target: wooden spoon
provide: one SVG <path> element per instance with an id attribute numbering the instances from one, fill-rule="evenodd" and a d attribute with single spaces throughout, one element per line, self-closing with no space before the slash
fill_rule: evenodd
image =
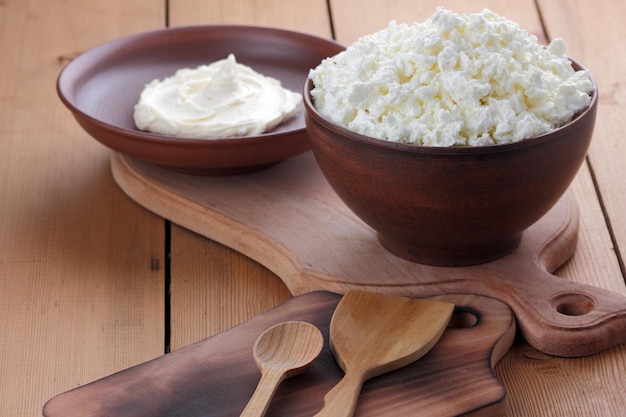
<path id="1" fill-rule="evenodd" d="M 324 408 L 314 417 L 348 417 L 353 415 L 362 384 L 367 379 L 398 369 L 415 361 L 427 353 L 436 343 L 442 335 L 453 312 L 454 305 L 446 302 L 391 296 L 350 289 L 343 297 L 332 316 L 330 327 L 330 345 L 337 361 L 345 373 L 343 379 L 327 393 L 324 399 Z"/>
<path id="2" fill-rule="evenodd" d="M 257 339 L 254 346 L 254 356 L 262 375 L 255 391 L 240 417 L 261 417 L 265 415 L 272 397 L 275 393 L 278 386 L 283 380 L 304 372 L 318 357 L 323 347 L 324 339 L 319 329 L 310 323 L 299 321 L 289 321 L 274 325 L 261 334 Z"/>

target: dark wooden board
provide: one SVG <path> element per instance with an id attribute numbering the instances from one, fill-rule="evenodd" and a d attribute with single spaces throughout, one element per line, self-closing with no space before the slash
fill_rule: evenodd
<path id="1" fill-rule="evenodd" d="M 320 291 L 295 297 L 272 310 L 234 328 L 169 354 L 59 395 L 46 404 L 43 411 L 44 417 L 155 417 L 238 416 L 251 396 L 260 377 L 252 352 L 254 341 L 264 330 L 277 323 L 289 320 L 303 320 L 317 325 L 325 337 L 325 346 L 319 358 L 307 372 L 282 382 L 266 416 L 311 416 L 322 407 L 324 394 L 344 376 L 333 357 L 328 342 L 330 320 L 341 295 Z M 411 416 L 503 416 L 506 408 L 506 392 L 492 372 L 493 367 L 510 348 L 515 332 L 515 322 L 512 312 L 504 303 L 492 298 L 469 295 L 447 295 L 432 298 L 455 303 L 456 307 L 451 323 L 436 346 L 419 361 L 397 371 L 366 381 L 361 394 L 355 415 L 384 417 Z"/>

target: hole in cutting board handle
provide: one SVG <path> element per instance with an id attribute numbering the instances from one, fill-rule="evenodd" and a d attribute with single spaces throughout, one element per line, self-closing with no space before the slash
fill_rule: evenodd
<path id="1" fill-rule="evenodd" d="M 454 310 L 447 326 L 449 328 L 471 328 L 478 324 L 480 316 L 479 313 L 471 309 L 462 307 L 456 307 Z"/>
<path id="2" fill-rule="evenodd" d="M 551 303 L 558 313 L 568 316 L 580 316 L 590 313 L 595 307 L 595 300 L 586 294 L 576 293 L 564 293 L 556 295 L 552 298 Z"/>

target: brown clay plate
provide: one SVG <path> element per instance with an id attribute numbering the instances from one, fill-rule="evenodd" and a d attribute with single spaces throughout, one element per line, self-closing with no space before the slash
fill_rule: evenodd
<path id="1" fill-rule="evenodd" d="M 272 28 L 230 25 L 211 25 L 170 28 L 137 34 L 114 40 L 96 47 L 80 55 L 66 66 L 58 78 L 57 91 L 64 104 L 70 109 L 80 125 L 94 138 L 110 148 L 124 154 L 174 170 L 193 174 L 216 175 L 236 174 L 257 170 L 310 149 L 301 109 L 297 117 L 262 135 L 208 140 L 169 137 L 140 131 L 136 128 L 132 117 L 133 109 L 145 84 L 156 78 L 162 79 L 175 73 L 177 69 L 208 64 L 234 53 L 238 61 L 263 74 L 279 79 L 285 87 L 297 92 L 301 91 L 309 71 L 325 58 L 341 51 L 344 47 L 334 41 L 302 33 Z"/>

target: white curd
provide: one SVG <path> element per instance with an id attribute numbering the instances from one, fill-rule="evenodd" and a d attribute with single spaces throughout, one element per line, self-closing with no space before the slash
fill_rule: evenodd
<path id="1" fill-rule="evenodd" d="M 301 95 L 283 88 L 279 80 L 260 74 L 249 67 L 236 62 L 235 56 L 231 54 L 225 59 L 193 69 L 180 69 L 173 76 L 160 80 L 154 80 L 146 85 L 134 110 L 134 120 L 138 129 L 155 133 L 179 137 L 208 139 L 247 136 L 260 134 L 271 130 L 278 125 L 296 114 L 301 104 Z"/>
<path id="2" fill-rule="evenodd" d="M 390 22 L 386 29 L 358 40 L 344 51 L 324 61 L 308 75 L 315 85 L 311 93 L 315 106 L 324 117 L 355 132 L 386 140 L 427 146 L 484 145 L 514 142 L 549 132 L 566 123 L 589 105 L 593 86 L 587 71 L 575 71 L 565 53 L 565 43 L 557 38 L 547 47 L 540 46 L 536 37 L 519 28 L 517 24 L 486 10 L 478 14 L 462 15 L 440 8 L 426 22 L 408 25 Z"/>

